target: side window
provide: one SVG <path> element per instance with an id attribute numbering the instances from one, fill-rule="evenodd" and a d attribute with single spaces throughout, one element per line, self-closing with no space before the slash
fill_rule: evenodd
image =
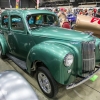
<path id="1" fill-rule="evenodd" d="M 21 17 L 16 15 L 12 15 L 11 18 L 11 28 L 14 30 L 19 30 L 24 31 L 24 25 Z"/>
<path id="2" fill-rule="evenodd" d="M 50 15 L 47 15 L 47 22 L 52 24 L 52 22 L 53 24 L 55 20 L 54 16 Z"/>
<path id="3" fill-rule="evenodd" d="M 2 27 L 4 28 L 8 28 L 8 16 L 6 15 L 5 14 L 2 18 Z"/>

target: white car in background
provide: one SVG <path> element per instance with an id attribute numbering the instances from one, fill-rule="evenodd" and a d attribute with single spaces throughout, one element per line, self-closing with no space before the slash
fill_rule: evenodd
<path id="1" fill-rule="evenodd" d="M 39 100 L 37 97 L 37 96 L 34 91 L 33 89 L 25 79 L 18 73 L 14 71 L 4 71 L 6 72 L 1 72 L 0 75 L 0 100 Z"/>

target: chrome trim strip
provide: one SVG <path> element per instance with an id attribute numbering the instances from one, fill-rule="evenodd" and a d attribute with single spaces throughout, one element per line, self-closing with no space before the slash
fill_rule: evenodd
<path id="1" fill-rule="evenodd" d="M 82 59 L 85 60 L 94 60 L 94 58 L 89 58 L 91 59 Z"/>
<path id="2" fill-rule="evenodd" d="M 93 72 L 95 73 L 93 73 L 89 76 L 80 81 L 76 83 L 73 83 L 67 86 L 66 85 L 66 89 L 71 89 L 80 85 L 90 79 L 94 74 L 100 70 L 100 66 L 96 71 Z"/>

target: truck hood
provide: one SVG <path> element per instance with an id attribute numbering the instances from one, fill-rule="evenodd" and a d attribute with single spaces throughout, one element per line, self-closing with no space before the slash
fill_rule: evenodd
<path id="1" fill-rule="evenodd" d="M 32 34 L 37 36 L 38 34 L 38 36 L 50 38 L 60 39 L 64 40 L 62 39 L 66 40 L 70 40 L 75 41 L 73 40 L 78 41 L 86 41 L 91 40 L 94 38 L 92 36 L 83 32 L 79 31 L 72 30 L 70 29 L 66 29 L 58 27 L 49 26 L 49 28 L 47 25 L 46 27 L 42 27 L 34 30 L 32 30 L 31 34 L 32 32 Z"/>

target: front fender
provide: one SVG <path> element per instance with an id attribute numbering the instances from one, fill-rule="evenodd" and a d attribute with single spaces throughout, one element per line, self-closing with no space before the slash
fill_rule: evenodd
<path id="1" fill-rule="evenodd" d="M 49 70 L 51 74 L 57 82 L 64 84 L 65 80 L 66 82 L 65 77 L 67 78 L 69 77 L 71 73 L 67 74 L 67 70 L 68 72 L 69 68 L 65 67 L 63 63 L 65 55 L 69 53 L 72 53 L 73 52 L 72 49 L 64 45 L 52 43 L 47 42 L 43 42 L 43 43 L 37 45 L 32 48 L 29 52 L 27 57 L 27 61 L 26 65 L 27 64 L 28 71 L 30 74 L 31 68 L 32 63 L 36 61 L 36 60 L 41 61 L 44 63 Z"/>
<path id="2" fill-rule="evenodd" d="M 1 35 L 0 33 L 0 44 L 2 49 L 2 53 L 5 54 L 6 54 L 8 50 L 8 46 L 5 38 L 2 33 Z"/>

